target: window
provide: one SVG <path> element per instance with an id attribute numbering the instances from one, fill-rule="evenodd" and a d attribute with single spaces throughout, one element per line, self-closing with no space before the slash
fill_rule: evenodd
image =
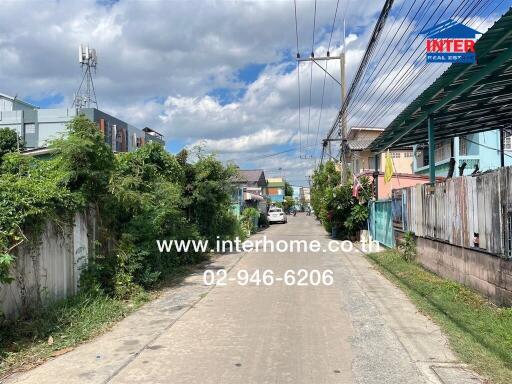
<path id="1" fill-rule="evenodd" d="M 466 138 L 466 136 L 461 136 L 459 139 L 459 155 L 464 156 L 468 155 L 468 142 Z"/>
<path id="2" fill-rule="evenodd" d="M 391 152 L 391 157 L 394 158 L 399 158 L 401 157 L 401 153 L 399 152 Z"/>
<path id="3" fill-rule="evenodd" d="M 34 134 L 36 133 L 35 124 L 24 124 L 25 128 L 25 134 Z"/>
<path id="4" fill-rule="evenodd" d="M 422 166 L 426 166 L 429 165 L 429 155 L 428 148 L 424 148 L 422 149 L 423 161 Z"/>
<path id="5" fill-rule="evenodd" d="M 355 174 L 359 173 L 360 169 L 360 160 L 358 159 L 354 159 L 353 166 L 353 170 Z"/>
<path id="6" fill-rule="evenodd" d="M 413 157 L 413 152 L 411 151 L 407 151 L 409 152 L 404 152 L 404 156 L 405 158 L 409 158 Z"/>
<path id="7" fill-rule="evenodd" d="M 373 170 L 375 166 L 375 157 L 373 156 L 369 156 L 368 159 L 368 169 Z"/>
<path id="8" fill-rule="evenodd" d="M 512 132 L 511 132 L 508 130 L 503 130 L 504 138 L 504 149 L 509 151 L 512 150 Z"/>

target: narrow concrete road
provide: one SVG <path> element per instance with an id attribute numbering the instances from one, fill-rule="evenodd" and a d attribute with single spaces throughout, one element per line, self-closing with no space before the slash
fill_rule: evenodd
<path id="1" fill-rule="evenodd" d="M 202 270 L 189 277 L 178 287 L 166 291 L 162 297 L 126 319 L 105 335 L 33 370 L 10 379 L 14 383 L 202 383 L 295 383 L 379 383 L 442 383 L 451 384 L 480 383 L 480 379 L 457 360 L 449 348 L 447 340 L 436 325 L 419 313 L 402 292 L 389 282 L 372 267 L 358 250 L 351 252 L 286 253 L 254 252 L 219 256 L 208 268 L 213 270 L 224 269 L 228 271 L 225 286 L 204 286 Z M 275 278 L 283 277 L 287 270 L 333 270 L 334 285 L 287 285 L 281 280 L 269 286 L 250 283 L 242 287 L 238 281 L 239 271 L 272 270 Z M 323 249 L 327 249 L 328 239 L 323 229 L 313 218 L 300 214 L 289 218 L 288 224 L 275 225 L 252 239 L 257 240 L 264 235 L 273 240 L 319 240 Z"/>

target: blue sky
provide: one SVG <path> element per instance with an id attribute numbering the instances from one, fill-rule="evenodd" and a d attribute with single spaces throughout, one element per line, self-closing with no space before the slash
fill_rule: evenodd
<path id="1" fill-rule="evenodd" d="M 99 60 L 95 83 L 100 108 L 138 127 L 149 126 L 164 133 L 169 151 L 177 152 L 184 146 L 201 144 L 224 160 L 233 160 L 243 167 L 275 169 L 284 168 L 289 179 L 305 181 L 318 159 L 320 144 L 317 140 L 326 134 L 339 107 L 339 86 L 327 77 L 323 103 L 321 98 L 324 72 L 307 64 L 301 64 L 301 117 L 299 122 L 294 5 L 293 0 L 241 2 L 198 0 L 186 1 L 111 1 L 82 0 L 78 2 L 47 1 L 39 2 L 8 0 L 0 10 L 0 92 L 18 96 L 43 108 L 69 107 L 81 77 L 76 51 L 79 44 L 88 44 L 97 49 Z M 347 22 L 347 72 L 349 83 L 357 68 L 384 0 L 340 0 L 331 46 L 332 55 L 340 52 L 343 17 Z M 317 56 L 326 53 L 337 0 L 325 0 L 317 3 L 314 49 Z M 314 0 L 297 1 L 299 46 L 302 57 L 310 54 L 312 41 Z M 372 123 L 381 127 L 403 108 L 442 71 L 442 67 L 432 67 L 408 89 L 391 110 Z M 382 36 L 391 38 L 407 9 L 412 6 L 411 16 L 421 4 L 412 0 L 396 0 Z M 477 16 L 488 15 L 484 29 L 511 5 L 512 0 L 504 1 L 493 13 L 488 14 L 502 0 L 491 0 L 483 7 L 477 7 L 471 16 L 474 28 L 478 23 Z M 362 104 L 353 108 L 369 108 L 383 90 L 376 89 Z M 339 76 L 339 64 L 331 62 L 328 69 L 335 77 Z M 434 0 L 423 5 L 426 9 L 445 2 Z M 463 1 L 454 0 L 447 16 Z M 362 123 L 356 114 L 351 117 L 351 124 Z M 420 26 L 413 24 L 408 33 L 417 33 Z M 367 76 L 376 65 L 378 60 L 371 60 Z M 374 79 L 366 77 L 362 82 L 375 85 Z M 387 41 L 377 48 L 386 53 Z M 278 156 L 267 155 L 286 150 L 291 150 Z M 423 44 L 420 39 L 411 46 Z M 312 85 L 310 101 L 309 81 Z"/>

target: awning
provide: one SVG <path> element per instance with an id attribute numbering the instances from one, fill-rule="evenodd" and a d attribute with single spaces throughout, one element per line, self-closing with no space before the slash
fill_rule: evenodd
<path id="1" fill-rule="evenodd" d="M 428 118 L 431 117 L 434 127 L 434 138 L 438 140 L 474 133 L 498 129 L 509 125 L 512 121 L 512 10 L 510 10 L 499 20 L 479 39 L 475 46 L 478 64 L 452 64 L 440 77 L 403 111 L 368 148 L 375 152 L 381 152 L 389 148 L 396 148 L 424 143 L 428 141 Z"/>
<path id="2" fill-rule="evenodd" d="M 264 201 L 265 199 L 261 196 L 254 194 L 246 192 L 244 192 L 243 197 L 244 200 L 246 201 L 250 200 L 257 201 Z"/>

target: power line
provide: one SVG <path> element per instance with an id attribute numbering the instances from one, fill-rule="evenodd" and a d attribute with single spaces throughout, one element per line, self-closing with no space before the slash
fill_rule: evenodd
<path id="1" fill-rule="evenodd" d="M 425 51 L 424 48 L 415 59 L 414 63 L 403 73 L 403 70 L 410 60 L 418 51 L 423 46 L 419 43 L 418 46 L 408 57 L 400 69 L 389 82 L 373 105 L 363 116 L 359 118 L 359 122 L 364 125 L 368 121 L 382 115 L 382 109 L 386 109 L 386 105 L 390 105 L 389 109 L 392 105 L 401 95 L 401 90 L 406 87 L 400 88 L 400 86 L 406 78 L 414 76 L 409 83 L 410 84 L 425 71 L 425 66 L 419 70 L 414 77 L 416 67 Z M 372 93 L 374 93 L 385 84 L 387 79 L 392 75 L 398 64 L 412 46 L 412 43 L 401 56 L 399 60 L 388 72 L 386 76 L 373 91 Z M 390 89 L 391 87 L 391 93 L 396 92 L 398 96 L 395 100 L 391 100 L 386 92 Z M 422 30 L 426 27 L 442 3 L 441 1 L 434 12 L 423 26 Z M 436 23 L 440 20 L 453 1 L 451 0 L 450 4 L 448 5 L 437 19 Z M 453 18 L 464 3 L 463 1 L 457 8 L 452 15 Z M 370 99 L 368 96 L 364 98 L 363 102 L 367 103 Z M 412 42 L 417 41 L 419 33 Z"/>
<path id="2" fill-rule="evenodd" d="M 427 11 L 426 9 L 425 15 L 430 15 L 420 28 L 420 32 L 418 32 L 410 42 L 406 49 L 404 51 L 402 46 L 399 50 L 393 49 L 394 54 L 392 59 L 390 59 L 385 66 L 381 67 L 375 76 L 375 79 L 385 68 L 387 72 L 384 79 L 374 83 L 375 85 L 365 90 L 365 92 L 357 103 L 361 106 L 355 111 L 353 111 L 353 117 L 357 114 L 365 104 L 369 102 L 371 97 L 378 91 L 381 86 L 386 84 L 386 80 L 392 75 L 397 67 L 416 41 L 419 36 L 421 31 L 428 25 L 444 1 L 442 0 L 437 5 L 437 6 L 431 14 L 430 7 Z M 407 58 L 400 69 L 396 73 L 393 79 L 388 82 L 387 89 L 391 86 L 397 86 L 396 78 L 402 71 L 405 66 L 418 50 L 420 46 L 418 43 L 418 46 L 414 52 Z M 393 66 L 390 69 L 390 65 L 399 54 L 400 56 Z M 402 38 L 412 24 L 412 20 L 407 28 L 402 35 Z M 413 19 L 414 19 L 423 5 L 421 5 L 418 9 Z M 376 103 L 377 103 L 381 100 L 384 93 L 381 94 Z M 404 46 L 408 43 L 409 39 L 408 37 L 404 42 Z M 452 4 L 453 0 L 451 0 L 450 3 L 446 9 Z M 433 1 L 430 5 L 434 5 Z M 441 15 L 438 20 L 443 16 Z M 403 51 L 401 55 L 399 53 Z M 367 115 L 370 112 L 366 112 Z"/>
<path id="3" fill-rule="evenodd" d="M 311 116 L 312 94 L 313 71 L 313 62 L 311 62 L 310 65 L 310 73 L 309 96 L 308 119 L 307 129 L 306 144 L 307 146 L 309 139 L 310 128 Z M 315 0 L 314 5 L 314 10 L 313 25 L 312 36 L 311 53 L 311 57 L 314 57 L 314 46 L 315 38 L 316 20 L 317 4 L 317 0 Z"/>
<path id="4" fill-rule="evenodd" d="M 322 88 L 321 104 L 320 109 L 316 137 L 314 142 L 315 146 L 318 142 L 319 135 L 322 116 L 324 100 L 326 80 L 327 75 L 328 61 L 326 61 L 326 66 L 325 66 L 323 83 Z M 337 0 L 334 16 L 331 29 L 331 32 L 328 45 L 327 51 L 328 55 L 330 52 L 330 48 L 332 40 L 337 15 L 339 3 L 339 0 Z"/>
<path id="5" fill-rule="evenodd" d="M 380 107 L 376 107 L 377 105 L 372 108 L 374 111 L 372 115 L 370 115 L 370 121 L 373 122 L 380 116 L 382 116 L 383 112 L 386 113 L 393 107 L 398 100 L 403 95 L 401 92 L 401 88 L 398 87 L 401 81 L 398 81 L 392 89 L 392 94 L 385 98 L 387 101 L 387 108 L 386 106 L 386 102 L 384 99 L 384 104 L 381 104 Z M 423 68 L 419 71 L 421 72 L 414 76 L 404 88 L 408 88 L 411 83 L 415 80 L 423 73 L 425 68 L 426 68 L 427 64 L 424 64 Z M 410 67 L 403 76 L 404 77 L 417 65 L 425 51 L 423 49 L 413 66 Z M 470 7 L 468 9 L 461 11 L 464 12 L 456 17 L 464 17 L 464 22 L 472 11 L 467 12 Z M 451 18 L 454 18 L 457 12 L 460 8 L 460 5 L 452 15 Z M 414 75 L 414 72 L 411 72 L 410 75 Z M 444 67 L 440 69 L 444 72 Z M 392 97 L 393 93 L 396 95 Z M 365 124 L 368 120 L 364 121 Z M 439 16 L 438 20 L 441 18 Z M 390 87 L 388 86 L 386 90 Z M 460 4 L 463 5 L 464 3 Z"/>
<path id="6" fill-rule="evenodd" d="M 398 87 L 406 77 L 406 76 L 415 65 L 417 65 L 419 60 L 416 60 L 413 67 L 412 65 L 399 82 L 395 84 L 394 91 L 388 96 L 386 98 L 388 101 L 388 105 L 381 106 L 380 109 L 378 107 L 373 113 L 373 117 L 368 124 L 372 125 L 378 118 L 389 111 L 392 107 L 396 105 L 397 100 L 403 95 L 401 92 L 402 88 L 408 88 L 411 83 L 424 73 L 427 66 L 427 64 L 423 65 L 418 74 L 411 79 L 408 84 L 407 84 L 401 88 Z M 425 52 L 424 50 L 419 56 L 421 57 Z M 469 16 L 468 12 L 464 20 Z M 441 71 L 444 71 L 444 68 L 440 67 Z M 367 124 L 368 120 L 363 123 Z M 430 76 L 434 78 L 437 76 Z M 454 17 L 455 13 L 451 16 Z M 410 74 L 413 75 L 414 71 Z M 438 70 L 438 75 L 440 75 Z M 488 16 L 493 12 L 492 11 Z"/>
<path id="7" fill-rule="evenodd" d="M 364 86 L 369 83 L 370 79 L 375 80 L 382 70 L 383 66 L 379 66 L 382 61 L 385 57 L 389 57 L 392 53 L 396 53 L 398 45 L 402 39 L 409 28 L 411 27 L 412 23 L 409 23 L 408 27 L 402 34 L 400 38 L 392 49 L 388 49 L 389 55 L 380 55 L 380 60 L 374 65 L 374 69 L 368 77 L 366 81 L 358 90 L 354 96 L 354 98 L 361 97 L 361 92 L 369 90 Z M 398 28 L 390 41 L 389 46 L 391 46 L 391 44 L 395 39 L 413 8 L 416 3 L 416 0 L 414 0 L 413 3 L 402 20 Z M 423 3 L 416 12 L 415 16 L 412 17 L 414 19 L 425 3 L 424 1 Z M 404 1 L 400 10 L 398 14 L 400 14 L 402 9 L 407 1 Z M 385 42 L 387 37 L 391 29 L 391 25 L 388 31 L 388 33 L 383 40 Z M 378 68 L 379 70 L 375 76 L 372 75 L 375 73 L 375 68 Z M 381 44 L 378 52 L 380 52 L 380 48 L 385 45 Z M 386 63 L 390 63 L 387 60 Z"/>
<path id="8" fill-rule="evenodd" d="M 335 122 L 328 133 L 328 137 L 329 139 L 335 130 L 338 122 L 346 112 L 353 94 L 359 82 L 363 72 L 367 64 L 373 53 L 389 13 L 394 2 L 394 0 L 386 0 L 378 20 L 376 24 L 364 55 L 347 95 L 344 100 Z"/>
<path id="9" fill-rule="evenodd" d="M 506 156 L 512 158 L 512 155 L 509 154 L 505 151 L 501 151 L 501 149 L 495 148 L 492 147 L 484 144 L 479 143 L 469 139 L 464 136 L 461 136 L 460 139 L 467 141 L 473 144 L 478 145 L 482 147 L 487 149 L 494 150 L 501 153 L 502 152 Z"/>
<path id="10" fill-rule="evenodd" d="M 301 98 L 300 75 L 300 63 L 301 62 L 297 61 L 297 73 L 298 95 L 298 119 L 299 147 L 299 153 L 302 153 L 301 121 Z M 295 21 L 296 43 L 296 50 L 297 48 L 296 55 L 298 59 L 300 57 L 299 48 L 298 26 L 297 17 L 297 7 L 296 0 L 294 0 L 294 11 Z"/>
<path id="11" fill-rule="evenodd" d="M 391 85 L 393 90 L 397 89 L 401 89 L 397 87 L 402 83 L 403 78 L 414 74 L 415 65 L 418 64 L 418 60 L 422 55 L 424 51 L 417 56 L 414 60 L 416 60 L 414 64 L 407 69 L 405 73 L 402 72 L 405 67 L 410 60 L 416 53 L 421 46 L 419 43 L 418 46 L 414 52 L 406 59 L 399 71 L 397 71 L 395 76 L 387 85 L 384 92 L 381 93 L 381 97 L 375 102 L 373 107 L 368 111 L 365 114 L 360 120 L 360 122 L 370 115 L 371 115 L 373 110 L 379 106 L 378 102 L 382 99 L 382 97 Z M 364 104 L 369 102 L 371 96 L 367 96 L 375 94 L 392 74 L 412 46 L 417 40 L 420 34 L 419 32 L 414 38 L 395 64 L 392 68 L 386 67 L 388 70 L 384 79 L 368 90 L 368 94 L 362 98 L 359 102 Z M 442 4 L 442 0 L 421 28 L 420 31 L 426 27 L 439 9 Z M 448 10 L 453 1 L 452 0 L 437 19 L 438 22 L 446 10 Z M 360 108 L 353 112 L 352 119 L 362 109 Z M 464 3 L 461 3 L 454 13 L 455 14 Z M 397 81 L 397 76 L 402 73 L 401 77 Z M 395 53 L 394 58 L 397 56 Z"/>

